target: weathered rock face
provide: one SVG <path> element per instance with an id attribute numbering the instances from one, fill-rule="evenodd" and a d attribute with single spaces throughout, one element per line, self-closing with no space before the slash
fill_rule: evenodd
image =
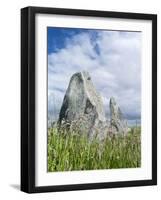
<path id="1" fill-rule="evenodd" d="M 72 123 L 73 127 L 75 127 L 80 131 L 84 133 L 87 133 L 89 137 L 92 137 L 97 134 L 97 133 L 99 129 L 99 137 L 103 137 L 106 128 L 102 128 L 104 129 L 100 132 L 102 126 L 106 127 L 107 126 L 105 116 L 103 105 L 103 103 L 101 97 L 96 90 L 93 84 L 90 76 L 88 72 L 78 72 L 80 73 L 75 73 L 71 78 L 68 88 L 66 92 L 60 112 L 59 117 L 59 122 L 61 125 L 63 121 L 71 125 Z"/>
<path id="2" fill-rule="evenodd" d="M 115 134 L 126 134 L 128 131 L 127 121 L 124 118 L 120 108 L 117 104 L 114 98 L 112 98 L 114 97 L 110 98 L 110 112 L 111 116 L 110 127 L 112 133 Z"/>
<path id="3" fill-rule="evenodd" d="M 116 102 L 114 98 L 110 98 L 110 109 L 111 117 L 110 122 L 105 118 L 105 114 L 103 104 L 101 97 L 96 90 L 93 84 L 90 76 L 88 72 L 80 72 L 76 73 L 71 77 L 69 85 L 67 89 L 59 115 L 58 123 L 60 128 L 62 127 L 69 128 L 74 131 L 84 134 L 87 134 L 89 138 L 97 137 L 101 140 L 107 137 L 107 135 L 114 134 L 126 134 L 128 129 L 126 120 L 124 120 L 122 113 Z"/>

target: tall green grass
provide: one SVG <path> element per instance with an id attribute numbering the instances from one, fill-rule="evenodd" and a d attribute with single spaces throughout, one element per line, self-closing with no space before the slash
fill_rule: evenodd
<path id="1" fill-rule="evenodd" d="M 64 171 L 81 170 L 107 169 L 122 168 L 135 168 L 141 166 L 141 153 L 140 132 L 141 132 L 140 128 L 132 129 L 125 137 L 121 136 L 107 137 L 105 141 L 99 142 L 96 138 L 91 141 L 90 142 L 86 135 L 82 135 L 75 133 L 71 133 L 64 132 L 63 134 L 59 132 L 57 128 L 50 128 L 48 131 L 48 172 Z"/>

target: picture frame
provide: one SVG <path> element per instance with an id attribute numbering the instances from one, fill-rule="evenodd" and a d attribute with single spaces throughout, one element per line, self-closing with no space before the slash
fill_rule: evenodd
<path id="1" fill-rule="evenodd" d="M 123 187 L 157 185 L 157 15 L 153 14 L 131 13 L 105 11 L 87 10 L 82 10 L 58 8 L 32 7 L 21 8 L 21 191 L 29 193 L 66 191 L 73 190 L 99 189 Z M 59 176 L 55 176 L 54 178 L 46 178 L 43 174 L 47 173 L 47 171 L 39 173 L 37 162 L 39 163 L 38 156 L 42 153 L 38 150 L 45 148 L 42 143 L 38 144 L 35 142 L 43 140 L 39 134 L 40 129 L 37 122 L 40 114 L 37 95 L 41 93 L 42 95 L 47 94 L 47 84 L 43 85 L 46 80 L 37 81 L 37 73 L 41 74 L 40 77 L 44 76 L 44 72 L 47 71 L 47 64 L 42 67 L 39 68 L 40 61 L 39 60 L 43 56 L 42 52 L 38 53 L 39 49 L 43 49 L 47 52 L 47 44 L 42 33 L 46 31 L 46 27 L 50 27 L 52 23 L 55 23 L 55 27 L 65 27 L 69 23 L 69 27 L 75 28 L 76 24 L 79 24 L 79 28 L 90 28 L 95 27 L 95 23 L 99 23 L 102 30 L 104 29 L 103 24 L 110 27 L 110 24 L 117 24 L 112 30 L 130 30 L 130 27 L 133 22 L 136 22 L 132 29 L 137 31 L 137 27 L 144 27 L 142 39 L 145 45 L 142 46 L 142 63 L 148 64 L 144 71 L 150 71 L 147 76 L 142 77 L 144 73 L 141 74 L 141 82 L 147 84 L 148 88 L 144 88 L 142 84 L 142 92 L 145 91 L 145 95 L 149 92 L 147 103 L 144 110 L 148 110 L 147 114 L 142 111 L 141 115 L 148 115 L 143 117 L 142 121 L 149 122 L 144 125 L 142 123 L 143 130 L 147 130 L 145 125 L 151 124 L 146 137 L 145 135 L 145 146 L 143 143 L 142 152 L 144 152 L 150 143 L 148 155 L 142 155 L 142 160 L 150 160 L 146 167 L 147 171 L 147 176 L 142 173 L 145 176 L 138 175 L 137 179 L 128 177 L 130 178 L 125 179 L 126 171 L 122 170 L 123 175 L 120 179 L 116 178 L 109 179 L 111 171 L 105 169 L 104 176 L 99 173 L 99 170 L 95 170 L 94 174 L 86 174 L 87 180 L 83 179 L 81 180 L 82 173 L 78 171 L 73 175 L 71 176 L 72 172 L 58 172 Z M 47 55 L 43 54 L 46 56 L 40 62 L 47 63 Z M 67 176 L 69 180 L 73 179 L 73 182 L 68 181 L 62 177 Z M 44 89 L 44 92 L 38 92 L 38 87 Z M 47 133 L 43 129 L 42 134 L 46 137 Z M 45 110 L 41 110 L 42 115 L 48 111 Z M 112 173 L 114 178 L 117 170 Z M 95 177 L 92 182 L 90 176 Z M 47 158 L 42 157 L 45 163 Z M 42 81 L 41 87 L 38 85 Z M 127 174 L 132 174 L 130 170 Z M 39 185 L 37 180 L 41 180 Z M 63 181 L 58 182 L 59 178 Z M 68 21 L 63 24 L 64 20 Z M 56 17 L 52 19 L 52 15 Z M 123 24 L 127 21 L 127 25 Z M 143 55 L 146 50 L 145 56 Z M 46 128 L 47 124 L 44 125 Z M 146 171 L 145 169 L 141 172 Z M 38 73 L 38 68 L 40 69 Z"/>

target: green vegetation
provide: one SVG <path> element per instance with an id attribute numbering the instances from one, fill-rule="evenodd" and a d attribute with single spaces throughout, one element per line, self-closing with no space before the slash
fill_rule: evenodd
<path id="1" fill-rule="evenodd" d="M 84 170 L 104 169 L 123 168 L 135 168 L 141 166 L 141 150 L 140 135 L 141 131 L 140 127 L 136 128 L 133 127 L 129 133 L 125 136 L 118 136 L 108 137 L 104 142 L 99 142 L 96 138 L 91 141 L 84 135 L 80 135 L 72 132 L 68 133 L 65 131 L 62 133 L 59 132 L 57 128 L 50 128 L 48 131 L 48 172 L 61 171 Z"/>

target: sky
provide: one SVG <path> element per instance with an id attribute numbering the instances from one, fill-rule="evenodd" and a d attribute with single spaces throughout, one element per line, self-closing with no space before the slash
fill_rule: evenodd
<path id="1" fill-rule="evenodd" d="M 124 116 L 128 121 L 129 125 L 131 124 L 140 123 L 141 115 L 141 32 L 135 32 L 119 31 L 86 29 L 70 28 L 64 28 L 48 27 L 47 31 L 48 53 L 48 119 L 57 120 L 64 96 L 71 77 L 75 73 L 85 70 L 90 73 L 93 83 L 96 89 L 102 97 L 103 103 L 107 118 L 110 116 L 109 109 L 109 100 L 113 95 L 121 109 Z"/>

